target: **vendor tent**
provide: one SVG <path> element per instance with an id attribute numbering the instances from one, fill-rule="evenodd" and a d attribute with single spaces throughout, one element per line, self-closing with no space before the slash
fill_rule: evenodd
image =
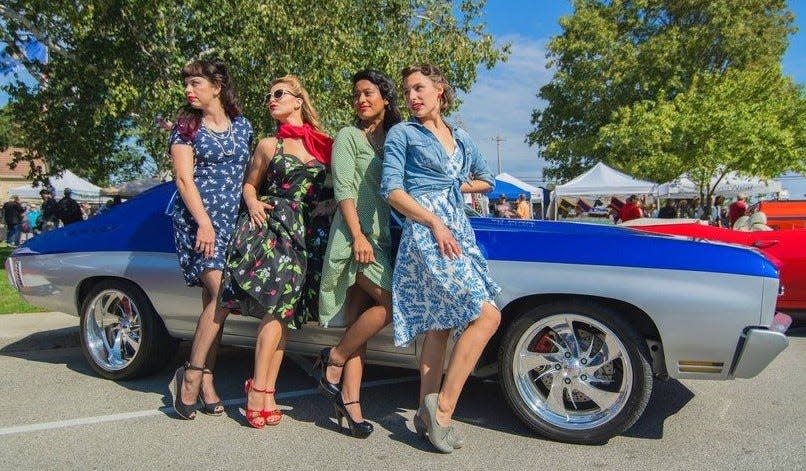
<path id="1" fill-rule="evenodd" d="M 755 177 L 742 176 L 735 172 L 730 172 L 724 176 L 713 191 L 713 195 L 721 195 L 728 198 L 733 198 L 740 194 L 753 195 L 776 193 L 780 192 L 782 188 L 780 182 L 773 180 L 765 180 Z M 698 184 L 691 180 L 689 175 L 685 174 L 672 181 L 659 185 L 655 193 L 660 197 L 665 197 L 675 199 L 688 199 L 701 196 Z M 714 177 L 709 184 L 709 188 L 713 186 L 718 177 Z"/>
<path id="2" fill-rule="evenodd" d="M 106 196 L 113 196 L 118 195 L 124 198 L 131 198 L 149 189 L 162 183 L 159 179 L 151 177 L 149 178 L 145 178 L 133 180 L 123 183 L 115 187 L 104 188 L 101 193 Z"/>
<path id="3" fill-rule="evenodd" d="M 554 193 L 557 197 L 568 196 L 599 196 L 645 194 L 652 193 L 657 184 L 650 182 L 636 179 L 628 175 L 613 169 L 600 161 L 591 169 L 566 183 L 555 188 Z"/>
<path id="4" fill-rule="evenodd" d="M 495 177 L 497 181 L 508 183 L 513 185 L 523 190 L 522 193 L 531 195 L 532 202 L 537 202 L 542 201 L 542 189 L 529 184 L 507 173 L 502 173 Z"/>
<path id="5" fill-rule="evenodd" d="M 97 202 L 99 198 L 101 188 L 81 178 L 68 170 L 64 170 L 61 176 L 55 176 L 49 177 L 50 186 L 54 189 L 54 198 L 57 200 L 61 199 L 65 188 L 70 188 L 72 198 L 81 202 Z M 22 186 L 13 188 L 9 190 L 9 195 L 15 194 L 23 198 L 32 199 L 39 198 L 39 193 L 42 189 L 47 187 L 39 184 L 33 187 L 31 186 Z"/>
<path id="6" fill-rule="evenodd" d="M 524 194 L 527 199 L 531 199 L 531 193 L 517 186 L 507 182 L 496 179 L 495 188 L 488 195 L 489 198 L 496 199 L 501 195 L 505 196 L 509 199 L 517 199 L 520 194 Z"/>

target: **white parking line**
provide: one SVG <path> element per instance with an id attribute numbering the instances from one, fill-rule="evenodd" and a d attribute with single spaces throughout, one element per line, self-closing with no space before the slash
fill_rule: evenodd
<path id="1" fill-rule="evenodd" d="M 164 406 L 157 409 L 146 410 L 124 413 L 82 418 L 51 422 L 40 423 L 0 428 L 0 436 L 56 429 L 77 426 L 88 425 L 163 415 L 173 412 L 172 406 Z M 371 381 L 363 384 L 362 389 L 377 387 L 394 384 L 398 384 L 418 380 L 420 376 L 408 376 L 400 378 Z M 318 390 L 314 388 L 276 394 L 278 400 L 317 394 Z M 244 403 L 246 399 L 231 399 L 223 401 L 225 406 L 239 405 Z"/>

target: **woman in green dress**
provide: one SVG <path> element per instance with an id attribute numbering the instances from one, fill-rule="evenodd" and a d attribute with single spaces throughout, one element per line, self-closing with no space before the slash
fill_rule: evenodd
<path id="1" fill-rule="evenodd" d="M 353 75 L 353 103 L 356 115 L 355 125 L 341 129 L 334 140 L 332 166 L 335 197 L 339 207 L 331 228 L 321 281 L 319 305 L 320 322 L 326 327 L 337 314 L 343 311 L 349 326 L 338 345 L 320 352 L 321 375 L 319 383 L 320 391 L 334 401 L 335 412 L 340 424 L 346 417 L 352 437 L 365 438 L 372 432 L 373 426 L 363 419 L 359 401 L 364 355 L 367 341 L 391 321 L 391 290 L 392 266 L 388 203 L 379 195 L 384 140 L 387 130 L 402 119 L 397 105 L 394 83 L 381 72 L 367 68 Z"/>

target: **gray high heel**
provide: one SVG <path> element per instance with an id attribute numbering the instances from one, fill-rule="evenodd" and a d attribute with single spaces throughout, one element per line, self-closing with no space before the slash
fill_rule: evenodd
<path id="1" fill-rule="evenodd" d="M 447 427 L 439 425 L 436 419 L 436 415 L 438 407 L 438 393 L 433 393 L 425 396 L 423 406 L 425 409 L 425 414 L 423 421 L 427 431 L 428 439 L 437 450 L 443 453 L 451 453 L 454 449 L 447 438 L 451 435 L 452 426 Z"/>
<path id="2" fill-rule="evenodd" d="M 425 413 L 422 405 L 415 414 L 414 417 L 413 422 L 415 430 L 422 438 L 427 439 L 427 428 L 420 415 Z M 465 443 L 464 437 L 458 429 L 452 427 L 448 437 L 449 444 L 455 449 L 461 449 Z"/>

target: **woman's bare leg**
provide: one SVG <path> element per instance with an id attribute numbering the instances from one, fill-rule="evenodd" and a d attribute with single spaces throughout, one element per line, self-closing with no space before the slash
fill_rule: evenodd
<path id="1" fill-rule="evenodd" d="M 422 404 L 424 397 L 428 394 L 439 392 L 442 379 L 446 351 L 450 330 L 433 330 L 426 332 L 422 348 L 422 352 L 420 358 L 420 375 L 421 379 L 420 386 L 419 404 Z"/>
<path id="2" fill-rule="evenodd" d="M 217 350 L 217 344 L 222 334 L 224 322 L 229 312 L 228 310 L 217 308 L 217 302 L 222 273 L 220 270 L 205 270 L 200 277 L 203 287 L 203 309 L 198 321 L 192 344 L 189 361 L 191 366 L 212 368 L 208 361 L 212 360 L 214 367 Z M 209 403 L 220 400 L 214 388 L 212 375 L 202 375 L 202 371 L 186 370 L 185 378 L 182 382 L 181 401 L 186 404 L 195 403 L 202 385 L 205 392 L 205 401 Z"/>
<path id="3" fill-rule="evenodd" d="M 482 307 L 480 316 L 470 324 L 462 334 L 454 347 L 442 387 L 439 393 L 438 406 L 436 417 L 438 423 L 444 426 L 449 425 L 461 392 L 470 374 L 480 358 L 482 352 L 500 324 L 501 316 L 500 311 L 489 302 L 485 302 Z"/>

